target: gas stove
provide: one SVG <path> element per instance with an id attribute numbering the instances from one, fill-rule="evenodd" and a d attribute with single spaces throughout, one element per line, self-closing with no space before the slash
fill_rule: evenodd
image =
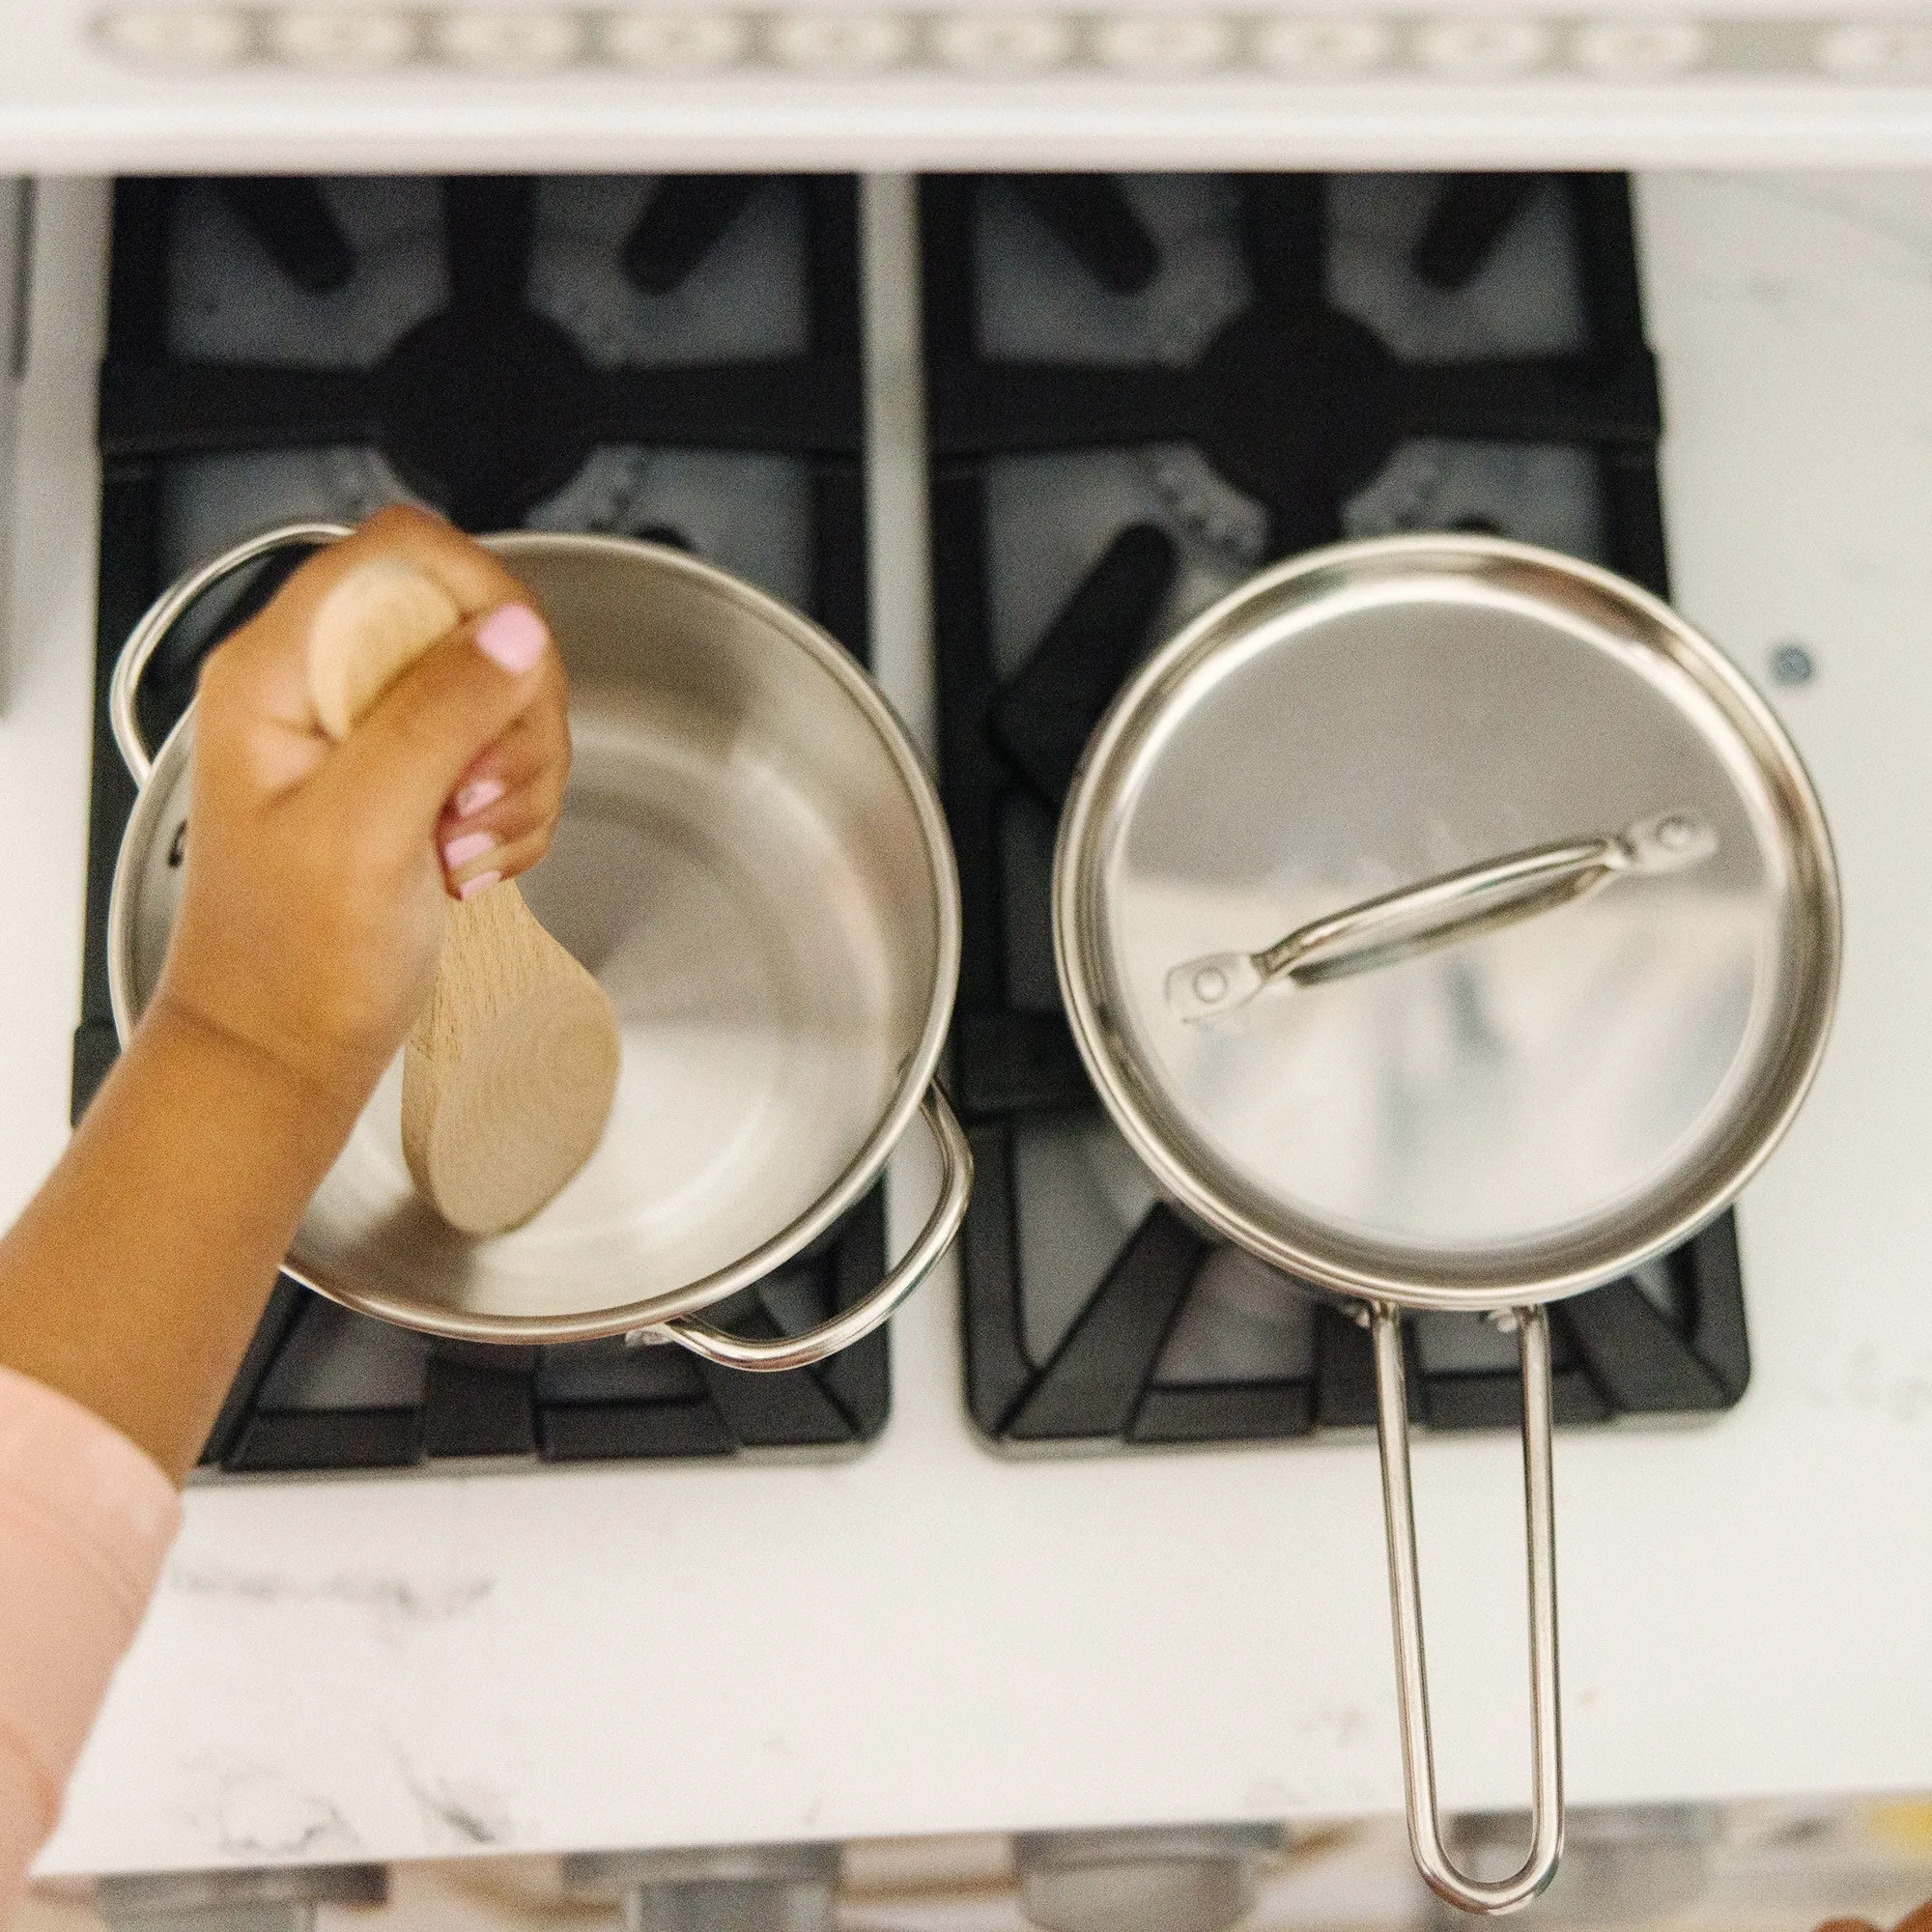
<path id="1" fill-rule="evenodd" d="M 1401 1793 L 1374 1445 L 1323 1430 L 1266 1442 L 1129 1447 L 1089 1422 L 1022 1457 L 968 1409 L 961 1265 L 997 1252 L 1003 1169 L 981 1158 L 982 1225 L 891 1326 L 892 1418 L 863 1452 L 819 1468 L 749 1455 L 614 1463 L 442 1462 L 412 1479 L 202 1483 L 153 1615 L 122 1672 L 43 1870 L 91 1872 L 578 1850 L 868 1840 L 886 1834 L 1350 1818 L 1395 1811 Z M 1931 205 L 1920 179 L 1649 173 L 1634 179 L 1644 324 L 1666 406 L 1660 463 L 1673 600 L 1767 693 L 1814 771 L 1845 868 L 1851 944 L 1840 1016 L 1815 1093 L 1738 1212 L 1750 1390 L 1708 1428 L 1571 1427 L 1556 1446 L 1569 1788 L 1576 1806 L 1919 1788 L 1932 1690 L 1908 1670 L 1932 1563 L 1932 1467 L 1922 1452 L 1932 1332 L 1919 1252 L 1932 1112 L 1912 1029 L 1928 850 L 1924 738 L 1932 668 L 1921 645 L 1931 492 L 1918 397 L 1932 390 Z M 66 178 L 41 184 L 19 430 L 18 579 L 0 712 L 0 776 L 18 917 L 0 952 L 8 1117 L 0 1179 L 22 1202 L 62 1144 L 80 935 L 99 482 L 89 447 L 104 307 L 111 185 Z M 961 554 L 929 506 L 925 392 L 944 407 L 921 330 L 920 182 L 892 174 L 861 181 L 869 648 L 885 690 L 933 746 L 931 624 L 956 597 Z M 1444 1806 L 1477 1812 L 1522 1802 L 1520 1452 L 1509 1430 L 1437 1430 L 1414 1452 Z M 507 99 L 476 85 L 469 149 L 382 94 L 362 99 L 359 137 L 317 135 L 291 90 L 286 126 L 250 98 L 258 146 L 167 148 L 166 164 L 334 166 L 528 164 Z M 1056 1130 L 1072 1148 L 1069 1227 L 1103 1194 L 1112 1236 L 1033 1313 L 1025 1376 L 1145 1213 L 1071 1105 L 976 1116 L 976 1132 Z M 659 129 L 637 95 L 598 148 L 568 95 L 572 165 L 751 165 L 773 134 Z M 1348 148 L 1321 150 L 1275 99 L 1267 154 L 1329 167 L 1423 159 L 1384 117 Z M 1510 152 L 1473 141 L 1438 164 L 1629 162 L 1639 150 L 1576 145 L 1569 120 Z M 931 1166 L 909 1146 L 887 1183 L 889 1240 L 903 1243 L 924 1218 Z M 1200 1401 L 1251 1385 L 1269 1428 L 1284 1407 L 1231 1327 L 1217 1345 L 1235 1365 Z M 1115 159 L 1210 166 L 1235 147 L 1145 148 L 1108 120 Z M 1105 528 L 1037 603 L 1038 629 L 1116 534 Z M 115 634 L 150 591 L 109 531 L 106 583 L 126 567 Z M 128 110 L 127 164 L 162 165 L 156 125 Z M 1080 150 L 1069 143 L 961 160 L 1011 167 Z M 1054 1231 L 1019 1203 L 1030 1253 Z M 197 79 L 195 113 L 232 113 Z"/>
<path id="2" fill-rule="evenodd" d="M 969 1407 L 981 1433 L 1006 1446 L 1262 1440 L 1374 1424 L 1373 1369 L 1365 1331 L 1252 1258 L 1204 1238 L 1168 1208 L 1096 1105 L 1063 1018 L 1052 957 L 1049 886 L 1056 819 L 1081 750 L 1114 692 L 1150 648 L 1267 561 L 1323 542 L 1409 530 L 1484 529 L 1600 561 L 1668 595 L 1655 455 L 1661 428 L 1654 363 L 1643 338 L 1628 185 L 1621 176 L 955 176 L 923 184 L 923 219 L 943 781 L 966 906 L 955 1078 L 975 1140 L 977 1188 L 962 1250 Z M 1738 1401 L 1749 1375 L 1735 1225 L 1727 1214 L 1672 1256 L 1553 1311 L 1556 1416 L 1566 1423 L 1716 1412 Z M 1514 1427 L 1521 1406 L 1514 1340 L 1482 1316 L 1434 1313 L 1410 1323 L 1411 1377 L 1432 1428 Z"/>
<path id="3" fill-rule="evenodd" d="M 255 530 L 298 519 L 354 522 L 396 498 L 432 503 L 465 527 L 618 531 L 686 546 L 810 611 L 863 658 L 867 621 L 855 182 L 750 177 L 125 181 L 116 188 L 107 349 L 99 384 L 102 481 L 98 696 L 132 621 L 166 583 Z M 341 1308 L 282 1278 L 202 1457 L 206 1472 L 243 1473 L 766 1453 L 849 1454 L 878 1433 L 890 1407 L 886 1343 L 876 1337 L 813 1369 L 756 1378 L 715 1369 L 677 1350 L 628 1350 L 620 1340 L 526 1350 L 436 1343 Z M 765 1335 L 812 1325 L 868 1290 L 884 1267 L 884 1208 L 877 1191 L 797 1263 L 718 1311 L 726 1324 Z M 105 902 L 131 792 L 97 704 L 83 1019 L 74 1045 L 76 1116 L 115 1052 L 104 965 Z M 185 624 L 144 684 L 143 724 L 156 743 L 188 702 L 200 655 L 273 587 L 263 578 L 210 621 Z"/>
<path id="4" fill-rule="evenodd" d="M 962 874 L 966 936 L 953 1069 L 980 1173 L 962 1255 L 968 1407 L 983 1435 L 1008 1446 L 1278 1439 L 1374 1421 L 1367 1337 L 1345 1317 L 1178 1220 L 1095 1107 L 1059 1011 L 1047 899 L 1055 817 L 1084 740 L 1125 673 L 1160 638 L 1270 559 L 1338 536 L 1446 527 L 1489 529 L 1589 556 L 1667 592 L 1655 453 L 1661 423 L 1620 176 L 948 176 L 921 188 L 942 781 Z M 398 497 L 431 503 L 467 527 L 624 530 L 684 545 L 810 611 L 863 658 L 868 631 L 856 184 L 839 176 L 125 180 L 116 191 L 107 352 L 101 374 L 100 684 L 138 612 L 164 584 L 257 528 L 298 519 L 355 520 Z M 883 1426 L 891 1403 L 883 1338 L 809 1372 L 751 1378 L 618 1342 L 523 1351 L 436 1344 L 341 1309 L 282 1280 L 203 1457 L 211 1474 L 860 1450 Z M 1727 1214 L 1673 1257 L 1556 1311 L 1556 1414 L 1565 1423 L 1718 1411 L 1739 1400 L 1749 1375 L 1735 1227 Z M 1513 1340 L 1480 1318 L 1440 1314 L 1411 1325 L 1421 1413 L 1434 1428 L 1509 1427 L 1519 1402 Z M 759 1332 L 805 1326 L 862 1293 L 883 1264 L 884 1212 L 876 1195 L 801 1264 L 723 1313 Z M 103 957 L 106 890 L 131 794 L 98 712 L 83 1016 L 73 1059 L 76 1113 L 113 1057 Z M 272 587 L 266 579 L 214 619 L 186 627 L 145 685 L 144 724 L 156 740 L 186 703 L 201 652 Z"/>

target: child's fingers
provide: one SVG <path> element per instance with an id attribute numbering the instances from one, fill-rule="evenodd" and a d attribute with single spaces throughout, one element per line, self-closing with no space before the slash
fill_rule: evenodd
<path id="1" fill-rule="evenodd" d="M 315 554 L 294 573 L 264 611 L 216 652 L 232 677 L 247 685 L 255 709 L 284 724 L 312 729 L 315 722 L 308 692 L 307 649 L 310 622 L 319 605 L 342 579 L 375 559 L 410 564 L 442 587 L 463 617 L 476 616 L 503 604 L 529 601 L 529 594 L 493 554 L 438 517 L 411 506 L 393 505 L 379 511 L 346 538 Z"/>
<path id="2" fill-rule="evenodd" d="M 501 879 L 515 878 L 537 863 L 549 849 L 554 828 L 554 818 L 547 818 L 500 837 L 487 830 L 460 831 L 443 842 L 442 851 L 447 887 L 459 898 Z"/>
<path id="3" fill-rule="evenodd" d="M 511 726 L 473 760 L 450 794 L 440 836 L 473 821 L 478 822 L 507 798 L 521 794 L 532 801 L 534 817 L 553 816 L 560 807 L 569 769 L 570 745 L 560 668 L 553 651 L 546 659 L 547 675 L 554 690 L 547 690 L 514 721 Z"/>
<path id="4" fill-rule="evenodd" d="M 547 771 L 539 781 L 508 793 L 464 819 L 446 813 L 437 832 L 438 844 L 450 889 L 459 893 L 470 880 L 484 875 L 513 877 L 534 865 L 547 849 L 558 821 L 555 798 Z"/>
<path id="5" fill-rule="evenodd" d="M 452 793 L 477 759 L 528 708 L 543 701 L 549 688 L 542 660 L 554 654 L 543 623 L 527 604 L 507 604 L 465 624 L 400 675 L 331 755 L 327 780 L 359 801 L 375 803 L 403 833 L 418 838 L 440 822 Z"/>
<path id="6" fill-rule="evenodd" d="M 464 842 L 465 850 L 485 850 L 474 841 L 486 836 L 501 846 L 545 827 L 553 828 L 559 813 L 547 788 L 529 786 L 507 792 L 462 815 L 447 810 L 436 828 L 437 848 L 445 855 L 445 865 L 453 864 L 446 856 L 451 846 Z"/>

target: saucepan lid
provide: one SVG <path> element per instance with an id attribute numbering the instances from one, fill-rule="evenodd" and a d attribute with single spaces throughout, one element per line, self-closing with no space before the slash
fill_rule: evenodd
<path id="1" fill-rule="evenodd" d="M 1343 1293 L 1428 1308 L 1527 1306 L 1610 1279 L 1681 1240 L 1726 1203 L 1769 1151 L 1801 1100 L 1824 1048 L 1842 948 L 1837 876 L 1821 808 L 1796 752 L 1769 710 L 1718 649 L 1658 600 L 1606 571 L 1485 536 L 1420 536 L 1335 546 L 1265 572 L 1197 619 L 1150 661 L 1121 695 L 1092 743 L 1062 822 L 1054 889 L 1058 967 L 1075 1037 L 1108 1109 L 1167 1191 L 1217 1232 L 1291 1273 Z"/>

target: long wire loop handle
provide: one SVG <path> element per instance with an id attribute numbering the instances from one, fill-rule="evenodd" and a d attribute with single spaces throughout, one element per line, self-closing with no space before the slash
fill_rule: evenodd
<path id="1" fill-rule="evenodd" d="M 1389 1573 L 1409 1838 L 1418 1869 L 1436 1895 L 1468 1914 L 1500 1915 L 1521 1908 L 1543 1890 L 1555 1872 L 1562 1847 L 1563 1824 L 1548 1333 L 1547 1313 L 1540 1307 L 1516 1310 L 1523 1403 L 1522 1436 L 1526 1522 L 1532 1721 L 1531 1843 L 1523 1863 L 1512 1876 L 1498 1881 L 1476 1881 L 1457 1870 L 1444 1847 L 1437 1807 L 1415 1537 L 1401 1312 L 1390 1304 L 1377 1304 L 1372 1318 Z"/>

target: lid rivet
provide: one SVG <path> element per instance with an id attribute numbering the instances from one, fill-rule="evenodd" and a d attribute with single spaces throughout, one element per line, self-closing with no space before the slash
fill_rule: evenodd
<path id="1" fill-rule="evenodd" d="M 1216 1004 L 1226 996 L 1228 985 L 1226 975 L 1220 968 L 1208 966 L 1197 973 L 1193 981 L 1194 994 L 1205 1004 Z"/>
<path id="2" fill-rule="evenodd" d="M 1656 835 L 1659 843 L 1668 851 L 1684 851 L 1697 840 L 1698 830 L 1696 822 L 1685 815 L 1674 814 L 1665 818 L 1657 826 Z"/>

